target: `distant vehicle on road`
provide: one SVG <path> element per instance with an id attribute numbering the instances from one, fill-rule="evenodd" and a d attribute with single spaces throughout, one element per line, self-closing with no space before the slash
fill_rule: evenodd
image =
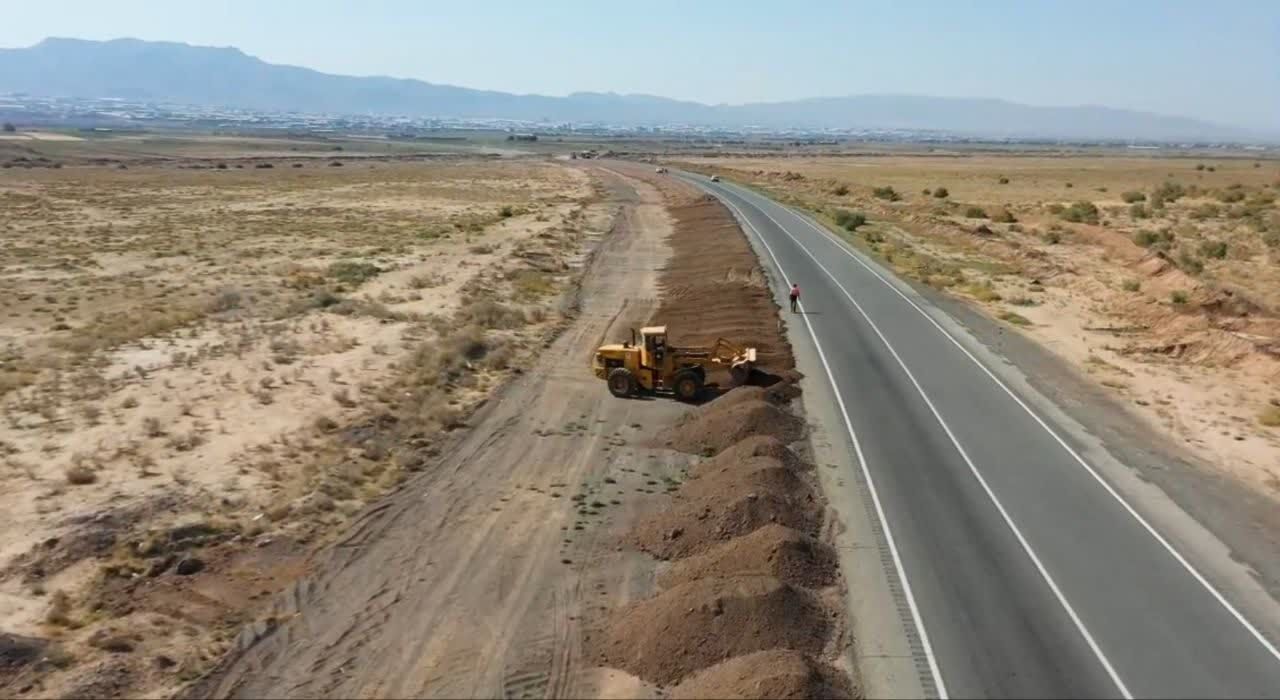
<path id="1" fill-rule="evenodd" d="M 664 167 L 658 166 L 660 167 L 655 168 L 655 172 L 659 174 L 663 174 L 668 172 L 668 169 Z"/>
<path id="2" fill-rule="evenodd" d="M 714 175 L 710 177 L 711 182 L 720 182 L 720 179 L 718 175 Z"/>

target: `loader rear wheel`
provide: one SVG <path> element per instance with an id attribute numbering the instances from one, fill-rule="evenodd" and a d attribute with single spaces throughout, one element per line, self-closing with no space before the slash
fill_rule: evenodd
<path id="1" fill-rule="evenodd" d="M 615 368 L 608 374 L 607 381 L 608 387 L 610 391 L 615 397 L 624 398 L 628 397 L 635 393 L 637 384 L 633 373 L 625 368 Z"/>
<path id="2" fill-rule="evenodd" d="M 688 402 L 695 401 L 700 393 L 703 386 L 703 379 L 701 373 L 694 370 L 684 370 L 677 373 L 674 378 L 673 385 L 673 390 L 675 395 L 678 400 Z"/>
<path id="3" fill-rule="evenodd" d="M 752 368 L 746 364 L 742 364 L 731 367 L 730 373 L 732 384 L 735 387 L 744 385 L 749 380 Z"/>

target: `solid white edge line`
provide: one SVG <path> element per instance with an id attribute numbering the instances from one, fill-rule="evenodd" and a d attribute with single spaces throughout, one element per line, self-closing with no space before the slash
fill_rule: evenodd
<path id="1" fill-rule="evenodd" d="M 807 248 L 768 213 L 756 207 L 765 217 L 770 219 L 784 235 L 788 236 L 840 290 L 875 333 L 907 377 L 972 473 L 1020 544 L 1095 656 L 1123 696 L 1131 700 L 1133 696 L 1078 614 L 967 453 L 946 421 L 893 346 L 875 323 L 839 280 Z"/>
<path id="2" fill-rule="evenodd" d="M 858 439 L 832 371 L 807 315 L 801 313 L 802 317 L 826 374 L 844 421 L 847 432 L 851 440 L 883 531 L 916 628 L 939 696 L 943 700 L 949 697 L 922 618 L 908 579 L 888 521 Z M 764 236 L 758 231 L 742 211 L 731 202 L 721 199 L 727 206 L 732 209 L 744 226 L 750 229 L 764 246 L 786 285 L 790 287 L 790 279 L 776 257 Z M 803 303 L 799 305 L 803 312 Z"/>
<path id="3" fill-rule="evenodd" d="M 1163 536 L 1076 451 L 1011 389 L 921 307 L 869 265 L 848 249 L 844 243 L 814 223 L 806 216 L 787 207 L 782 207 L 810 227 L 833 242 L 840 250 L 867 270 L 909 304 L 933 325 L 1027 413 L 1081 466 L 1195 579 L 1246 629 L 1276 660 L 1280 662 L 1280 650 L 1269 640 Z"/>

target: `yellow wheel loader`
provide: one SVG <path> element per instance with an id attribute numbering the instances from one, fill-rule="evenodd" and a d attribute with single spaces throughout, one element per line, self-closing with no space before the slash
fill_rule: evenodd
<path id="1" fill-rule="evenodd" d="M 602 345 L 593 357 L 593 372 L 597 377 L 606 381 L 610 392 L 616 397 L 627 397 L 642 393 L 668 393 L 683 401 L 695 401 L 706 382 L 708 370 L 721 369 L 727 370 L 734 385 L 744 384 L 751 375 L 756 359 L 756 349 L 740 347 L 722 338 L 710 347 L 674 347 L 669 345 L 665 325 L 640 328 L 638 341 L 634 329 L 630 342 Z"/>

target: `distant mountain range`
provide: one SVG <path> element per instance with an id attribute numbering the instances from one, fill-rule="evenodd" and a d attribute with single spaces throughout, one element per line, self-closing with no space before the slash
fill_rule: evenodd
<path id="1" fill-rule="evenodd" d="M 103 42 L 51 37 L 30 48 L 0 49 L 0 92 L 60 97 L 114 97 L 161 102 L 274 111 L 339 114 L 390 114 L 423 117 L 511 119 L 558 122 L 600 122 L 624 125 L 694 124 L 725 127 L 910 129 L 994 137 L 1086 139 L 1131 139 L 1165 141 L 1277 140 L 1277 134 L 1263 134 L 1194 119 L 1094 106 L 1036 107 L 1001 100 L 890 95 L 868 95 L 735 105 L 711 105 L 644 95 L 581 93 L 555 97 L 468 89 L 408 79 L 332 75 L 305 68 L 270 64 L 235 49 L 124 39 Z"/>

